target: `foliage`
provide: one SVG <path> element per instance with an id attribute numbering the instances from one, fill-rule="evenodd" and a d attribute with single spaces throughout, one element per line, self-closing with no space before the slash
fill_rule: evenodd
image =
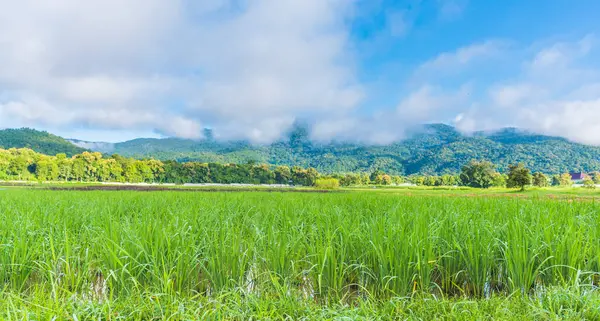
<path id="1" fill-rule="evenodd" d="M 323 173 L 372 173 L 378 169 L 390 175 L 438 175 L 458 173 L 464 165 L 472 159 L 486 159 L 495 164 L 497 169 L 506 169 L 509 165 L 521 162 L 533 171 L 554 174 L 572 171 L 600 171 L 600 148 L 573 143 L 562 138 L 537 135 L 512 129 L 506 129 L 493 133 L 475 133 L 475 135 L 463 135 L 452 127 L 440 124 L 432 124 L 414 132 L 407 139 L 387 145 L 367 145 L 355 143 L 334 142 L 321 144 L 310 141 L 306 128 L 298 128 L 290 133 L 289 138 L 267 145 L 253 145 L 246 142 L 225 142 L 210 140 L 195 141 L 171 138 L 163 139 L 141 139 L 115 144 L 113 152 L 136 158 L 153 158 L 165 160 L 229 163 L 244 163 L 249 160 L 276 165 L 312 167 Z"/>
<path id="2" fill-rule="evenodd" d="M 547 176 L 545 174 L 538 172 L 537 172 L 533 174 L 532 181 L 534 186 L 539 187 L 546 187 L 549 185 L 549 181 Z"/>
<path id="3" fill-rule="evenodd" d="M 60 153 L 64 153 L 69 156 L 84 152 L 86 149 L 78 147 L 69 142 L 63 138 L 41 131 L 25 128 L 20 129 L 8 129 L 0 130 L 0 148 L 28 148 L 40 153 L 48 155 L 55 155 Z"/>
<path id="4" fill-rule="evenodd" d="M 175 160 L 181 163 L 194 162 L 198 163 L 245 164 L 249 161 L 277 166 L 314 168 L 321 173 L 373 173 L 377 170 L 389 175 L 415 175 L 435 176 L 458 173 L 464 165 L 472 159 L 486 159 L 495 164 L 497 169 L 506 169 L 511 164 L 520 162 L 533 171 L 554 174 L 572 171 L 600 171 L 600 148 L 573 143 L 561 138 L 537 135 L 512 129 L 506 129 L 493 133 L 476 133 L 472 135 L 463 135 L 450 126 L 439 124 L 430 124 L 414 132 L 405 140 L 387 145 L 368 145 L 353 143 L 333 142 L 326 144 L 320 144 L 310 141 L 307 127 L 297 126 L 291 131 L 286 139 L 267 145 L 255 145 L 242 141 L 217 141 L 211 138 L 197 141 L 174 138 L 158 139 L 138 139 L 116 144 L 98 144 L 84 145 L 109 155 L 113 153 L 138 159 L 157 159 L 163 161 Z M 38 152 L 50 155 L 65 153 L 70 157 L 84 151 L 61 138 L 47 133 L 26 129 L 0 131 L 0 148 L 28 147 Z"/>
<path id="5" fill-rule="evenodd" d="M 507 186 L 509 188 L 514 188 L 519 187 L 522 191 L 525 190 L 525 186 L 532 184 L 532 176 L 529 169 L 525 168 L 525 166 L 521 163 L 515 165 L 510 165 L 508 173 Z"/>
<path id="6" fill-rule="evenodd" d="M 508 179 L 507 175 L 498 173 L 497 172 L 493 174 L 493 181 L 492 186 L 497 187 L 506 187 L 507 185 L 507 179 Z"/>
<path id="7" fill-rule="evenodd" d="M 472 187 L 481 188 L 488 188 L 492 186 L 494 182 L 495 171 L 492 163 L 487 161 L 477 161 L 473 160 L 463 167 L 460 176 L 461 181 L 464 185 Z"/>
<path id="8" fill-rule="evenodd" d="M 570 174 L 568 173 L 564 173 L 559 176 L 559 185 L 565 187 L 572 186 L 573 182 Z"/>
<path id="9" fill-rule="evenodd" d="M 64 153 L 53 156 L 39 154 L 29 149 L 13 149 L 8 150 L 0 149 L 0 179 L 6 180 L 104 182 L 155 183 L 173 183 L 177 184 L 192 183 L 214 183 L 229 184 L 234 183 L 257 184 L 290 184 L 306 186 L 313 186 L 316 180 L 321 175 L 313 168 L 307 168 L 280 166 L 273 169 L 268 165 L 251 163 L 241 164 L 198 163 L 194 162 L 180 163 L 172 161 L 163 162 L 155 159 L 138 160 L 130 158 L 126 158 L 115 154 L 106 159 L 100 152 L 84 152 L 69 158 Z"/>
<path id="10" fill-rule="evenodd" d="M 594 181 L 590 178 L 587 178 L 583 180 L 583 187 L 586 188 L 591 189 L 595 189 L 596 187 L 596 185 Z"/>
<path id="11" fill-rule="evenodd" d="M 335 178 L 341 186 L 383 185 L 399 185 L 407 181 L 418 186 L 455 186 L 459 185 L 480 188 L 505 187 L 508 179 L 512 187 L 522 187 L 515 183 L 520 170 L 525 177 L 525 185 L 531 184 L 531 176 L 528 169 L 521 165 L 511 167 L 510 175 L 498 173 L 489 161 L 472 161 L 464 167 L 460 175 L 445 174 L 441 175 L 412 175 L 408 177 L 388 174 L 381 170 L 375 170 L 370 174 L 362 173 L 328 174 L 319 173 L 315 168 L 289 167 L 284 165 L 274 166 L 250 161 L 242 164 L 163 161 L 152 159 L 134 159 L 115 154 L 107 157 L 99 152 L 85 152 L 69 157 L 63 153 L 52 156 L 40 154 L 28 149 L 12 149 L 7 150 L 0 149 L 0 180 L 6 180 L 82 182 L 107 182 L 194 184 L 216 183 L 221 184 L 277 184 L 307 186 L 314 186 L 318 178 Z M 570 174 L 553 177 L 553 184 L 565 186 L 571 185 Z"/>
<path id="12" fill-rule="evenodd" d="M 338 189 L 340 186 L 340 182 L 338 179 L 334 178 L 320 178 L 315 181 L 315 187 L 319 188 L 320 189 Z"/>

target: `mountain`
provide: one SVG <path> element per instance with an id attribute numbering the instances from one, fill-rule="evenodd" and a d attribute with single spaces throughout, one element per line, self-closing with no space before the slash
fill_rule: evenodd
<path id="1" fill-rule="evenodd" d="M 129 157 L 168 160 L 228 163 L 245 163 L 250 162 L 307 167 L 313 167 L 323 173 L 368 172 L 379 169 L 389 173 L 407 175 L 419 173 L 428 174 L 457 173 L 464 164 L 473 159 L 484 159 L 493 162 L 500 171 L 505 171 L 510 164 L 521 162 L 533 170 L 550 174 L 574 171 L 600 171 L 600 148 L 571 142 L 564 138 L 541 135 L 513 128 L 507 128 L 493 132 L 477 132 L 470 135 L 463 134 L 451 126 L 440 124 L 430 124 L 424 126 L 405 140 L 387 145 L 372 145 L 337 142 L 322 144 L 310 141 L 308 128 L 298 126 L 288 133 L 287 138 L 269 145 L 255 145 L 242 141 L 216 142 L 209 133 L 206 140 L 191 140 L 175 138 L 153 139 L 142 138 L 115 144 L 72 140 L 68 141 L 54 135 L 29 129 L 6 130 L 0 131 L 0 147 L 29 147 L 41 153 L 52 154 L 63 152 L 71 155 L 88 149 L 110 154 L 114 153 Z"/>
<path id="2" fill-rule="evenodd" d="M 76 146 L 62 137 L 57 136 L 44 131 L 39 131 L 27 128 L 22 128 L 20 129 L 6 129 L 0 130 L 0 148 L 29 148 L 40 153 L 50 155 L 55 155 L 59 153 L 64 153 L 70 156 L 86 151 L 86 149 Z"/>
<path id="3" fill-rule="evenodd" d="M 428 124 L 407 139 L 396 143 L 381 146 L 352 143 L 333 142 L 328 144 L 319 144 L 310 141 L 306 128 L 297 127 L 288 134 L 287 139 L 268 145 L 252 145 L 244 141 L 230 142 L 220 142 L 210 139 L 198 141 L 174 138 L 156 139 L 140 139 L 114 144 L 112 152 L 131 157 L 141 158 L 152 157 L 165 160 L 235 163 L 255 162 L 279 165 L 296 165 L 304 167 L 314 167 L 321 172 L 368 172 L 378 168 L 389 173 L 406 175 L 418 173 L 426 174 L 455 173 L 466 163 L 472 159 L 484 159 L 492 161 L 500 171 L 505 171 L 509 164 L 521 162 L 533 170 L 548 173 L 559 173 L 571 171 L 591 171 L 600 170 L 600 148 L 571 142 L 564 138 L 540 135 L 513 128 L 507 128 L 494 132 L 477 132 L 470 135 L 464 135 L 451 126 L 440 124 Z"/>

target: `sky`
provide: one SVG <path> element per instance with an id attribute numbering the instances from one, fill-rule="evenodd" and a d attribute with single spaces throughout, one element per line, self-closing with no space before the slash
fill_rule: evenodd
<path id="1" fill-rule="evenodd" d="M 244 139 L 256 143 L 268 143 L 283 137 L 297 121 L 311 124 L 311 137 L 318 141 L 342 140 L 384 144 L 403 139 L 412 128 L 424 123 L 447 123 L 466 133 L 478 130 L 492 130 L 509 126 L 540 133 L 561 136 L 582 143 L 600 145 L 600 21 L 600 0 L 500 0 L 183 0 L 0 0 L 0 128 L 33 127 L 67 137 L 93 141 L 117 142 L 140 137 L 176 137 L 202 139 L 203 128 L 211 128 L 218 139 Z"/>

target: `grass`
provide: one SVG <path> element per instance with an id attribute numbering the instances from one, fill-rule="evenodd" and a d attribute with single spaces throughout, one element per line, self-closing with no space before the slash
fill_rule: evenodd
<path id="1" fill-rule="evenodd" d="M 108 191 L 66 191 L 8 189 L 0 191 L 0 296 L 0 319 L 30 320 L 73 319 L 127 320 L 252 319 L 476 319 L 599 319 L 600 208 L 594 200 L 584 202 L 537 197 L 523 198 L 499 197 L 447 197 L 443 190 L 439 195 L 355 192 L 323 194 L 249 192 L 203 193 Z"/>

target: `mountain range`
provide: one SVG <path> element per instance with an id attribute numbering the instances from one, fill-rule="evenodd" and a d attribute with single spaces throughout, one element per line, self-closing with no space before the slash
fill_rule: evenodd
<path id="1" fill-rule="evenodd" d="M 313 167 L 323 173 L 340 172 L 368 172 L 378 169 L 395 175 L 456 173 L 470 159 L 484 159 L 493 162 L 501 172 L 511 164 L 521 162 L 534 171 L 539 171 L 551 174 L 572 171 L 600 171 L 600 147 L 590 146 L 572 142 L 564 138 L 541 135 L 513 128 L 507 128 L 494 132 L 477 132 L 470 135 L 463 134 L 451 126 L 440 124 L 429 124 L 402 141 L 386 145 L 372 145 L 356 143 L 333 142 L 324 144 L 311 141 L 306 127 L 296 126 L 284 139 L 268 145 L 254 145 L 244 141 L 218 141 L 211 138 L 200 140 L 191 140 L 175 138 L 154 139 L 142 138 L 119 143 L 88 142 L 75 139 L 65 139 L 52 134 L 31 129 L 12 129 L 0 130 L 0 148 L 27 147 L 44 154 L 64 153 L 71 155 L 87 150 L 99 151 L 109 155 L 114 153 L 124 156 L 138 158 L 152 158 L 167 160 L 230 163 L 245 163 L 249 162 L 308 167 Z"/>

